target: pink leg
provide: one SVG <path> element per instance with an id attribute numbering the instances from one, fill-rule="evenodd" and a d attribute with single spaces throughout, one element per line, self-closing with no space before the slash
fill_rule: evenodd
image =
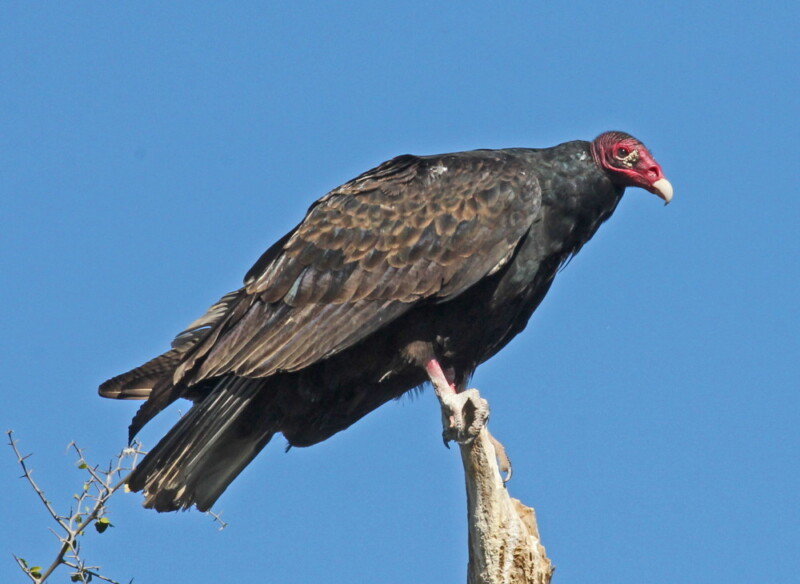
<path id="1" fill-rule="evenodd" d="M 454 372 L 452 368 L 448 368 L 447 375 L 439 363 L 436 359 L 432 359 L 425 366 L 427 374 L 433 385 L 437 395 L 440 399 L 444 395 L 457 392 L 454 381 Z"/>
<path id="2" fill-rule="evenodd" d="M 442 407 L 443 427 L 443 438 L 445 445 L 449 447 L 448 441 L 453 440 L 466 445 L 474 439 L 487 422 L 489 413 L 488 403 L 480 397 L 476 389 L 471 389 L 459 394 L 454 381 L 456 372 L 451 368 L 443 369 L 436 359 L 432 359 L 424 366 Z M 512 473 L 511 463 L 504 447 L 496 438 L 489 433 L 487 427 L 487 434 L 495 449 L 500 471 L 506 473 L 503 482 L 510 480 Z M 470 407 L 465 410 L 466 403 L 470 403 Z"/>
<path id="3" fill-rule="evenodd" d="M 489 411 L 487 402 L 481 398 L 476 389 L 471 389 L 459 393 L 456 388 L 454 371 L 449 368 L 445 371 L 436 359 L 432 359 L 425 366 L 426 371 L 441 404 L 444 430 L 442 435 L 446 446 L 451 439 L 463 444 L 471 442 L 488 420 Z"/>

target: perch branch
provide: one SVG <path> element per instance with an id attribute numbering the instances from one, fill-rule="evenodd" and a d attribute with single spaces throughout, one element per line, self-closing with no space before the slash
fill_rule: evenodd
<path id="1" fill-rule="evenodd" d="M 485 426 L 475 440 L 460 447 L 466 480 L 469 530 L 469 549 L 468 584 L 549 584 L 554 570 L 552 563 L 547 557 L 540 538 L 534 510 L 509 496 L 497 462 L 497 453 L 490 433 Z"/>

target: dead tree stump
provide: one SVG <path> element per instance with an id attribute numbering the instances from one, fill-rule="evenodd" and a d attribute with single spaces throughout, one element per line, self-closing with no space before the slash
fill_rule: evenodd
<path id="1" fill-rule="evenodd" d="M 516 499 L 510 497 L 500 473 L 495 449 L 487 429 L 483 428 L 477 438 L 469 444 L 460 446 L 466 481 L 469 529 L 469 547 L 468 584 L 549 584 L 554 570 L 541 542 L 534 509 L 526 506 Z"/>

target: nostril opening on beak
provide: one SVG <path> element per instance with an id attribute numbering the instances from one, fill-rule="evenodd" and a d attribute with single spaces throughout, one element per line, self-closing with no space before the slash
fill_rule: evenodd
<path id="1" fill-rule="evenodd" d="M 648 174 L 652 176 L 653 178 L 653 182 L 656 180 L 663 178 L 663 176 L 660 167 L 656 166 L 651 167 L 647 169 Z"/>

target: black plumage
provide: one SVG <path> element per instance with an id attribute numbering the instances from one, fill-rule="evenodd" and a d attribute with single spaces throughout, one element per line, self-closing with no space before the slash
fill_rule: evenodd
<path id="1" fill-rule="evenodd" d="M 130 489 L 146 491 L 146 505 L 161 511 L 195 506 L 207 510 L 228 485 L 278 431 L 294 446 L 313 445 L 344 429 L 380 405 L 428 381 L 425 364 L 434 359 L 453 373 L 456 387 L 462 390 L 477 366 L 496 353 L 521 331 L 546 293 L 560 266 L 581 248 L 616 208 L 626 186 L 641 186 L 669 200 L 661 170 L 641 143 L 625 133 L 605 133 L 593 142 L 576 141 L 545 149 L 481 150 L 432 156 L 400 155 L 325 195 L 311 206 L 303 222 L 264 253 L 245 277 L 244 287 L 228 294 L 174 340 L 171 350 L 136 369 L 105 382 L 99 389 L 105 398 L 146 399 L 129 428 L 132 438 L 152 417 L 179 397 L 193 400 L 194 406 L 142 461 L 129 480 Z"/>

